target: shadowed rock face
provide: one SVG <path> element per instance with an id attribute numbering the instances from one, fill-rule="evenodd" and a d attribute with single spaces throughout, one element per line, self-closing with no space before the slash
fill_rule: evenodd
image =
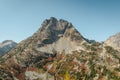
<path id="1" fill-rule="evenodd" d="M 108 38 L 105 42 L 107 45 L 111 46 L 116 49 L 119 50 L 120 50 L 120 33 L 118 33 Z"/>
<path id="2" fill-rule="evenodd" d="M 1 55 L 9 51 L 17 45 L 17 43 L 11 40 L 6 40 L 1 43 L 0 44 L 0 55 Z"/>
<path id="3" fill-rule="evenodd" d="M 77 37 L 81 38 L 82 40 L 83 38 L 79 32 L 74 28 L 72 24 L 66 21 L 61 19 L 59 20 L 55 19 L 57 18 L 52 17 L 48 20 L 45 20 L 42 24 L 42 26 L 37 32 L 38 35 L 39 31 L 41 35 L 39 35 L 43 38 L 49 39 L 50 37 L 51 41 L 52 39 L 54 43 L 56 40 L 59 40 L 57 39 L 63 36 L 67 37 L 71 37 L 71 40 L 73 37 L 73 39 L 77 39 Z M 76 35 L 76 38 L 75 37 Z"/>

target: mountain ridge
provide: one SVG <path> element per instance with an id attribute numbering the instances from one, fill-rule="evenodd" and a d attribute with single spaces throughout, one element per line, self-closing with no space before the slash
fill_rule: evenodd
<path id="1" fill-rule="evenodd" d="M 17 43 L 11 40 L 6 40 L 1 43 L 0 44 L 0 55 L 2 55 L 7 52 L 9 51 L 17 45 Z"/>

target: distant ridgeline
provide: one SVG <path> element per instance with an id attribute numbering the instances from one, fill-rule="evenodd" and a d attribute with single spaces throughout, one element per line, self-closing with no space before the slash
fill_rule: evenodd
<path id="1" fill-rule="evenodd" d="M 17 43 L 11 40 L 6 40 L 1 43 L 0 44 L 0 55 L 2 55 L 7 52 L 9 51 L 17 45 Z"/>

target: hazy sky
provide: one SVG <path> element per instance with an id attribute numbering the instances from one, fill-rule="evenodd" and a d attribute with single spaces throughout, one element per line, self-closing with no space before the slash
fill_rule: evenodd
<path id="1" fill-rule="evenodd" d="M 83 36 L 89 39 L 94 39 L 98 41 L 102 41 L 106 40 L 109 36 L 114 34 L 118 32 L 120 32 L 120 0 L 0 0 L 0 42 L 7 39 L 13 40 L 17 42 L 21 42 L 20 41 L 25 39 L 33 34 L 40 26 L 44 19 L 48 19 L 52 16 L 57 18 L 59 19 L 61 18 L 73 23 L 72 24 L 80 31 L 80 32 Z"/>

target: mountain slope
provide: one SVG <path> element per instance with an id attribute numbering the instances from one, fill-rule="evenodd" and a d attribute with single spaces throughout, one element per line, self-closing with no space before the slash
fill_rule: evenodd
<path id="1" fill-rule="evenodd" d="M 118 33 L 108 38 L 105 42 L 107 45 L 111 46 L 116 49 L 119 50 L 120 50 L 120 33 Z"/>
<path id="2" fill-rule="evenodd" d="M 13 48 L 17 45 L 17 43 L 11 40 L 6 40 L 1 43 L 0 44 L 0 55 L 1 55 L 7 52 Z"/>
<path id="3" fill-rule="evenodd" d="M 120 69 L 119 71 L 120 63 L 120 52 L 119 52 L 111 47 L 95 41 L 91 43 L 86 39 L 76 30 L 72 24 L 67 21 L 61 19 L 59 20 L 53 17 L 50 17 L 52 18 L 46 20 L 42 23 L 41 27 L 38 31 L 28 38 L 19 43 L 15 48 L 0 58 L 0 77 L 1 79 L 12 80 L 119 80 L 120 78 Z"/>

